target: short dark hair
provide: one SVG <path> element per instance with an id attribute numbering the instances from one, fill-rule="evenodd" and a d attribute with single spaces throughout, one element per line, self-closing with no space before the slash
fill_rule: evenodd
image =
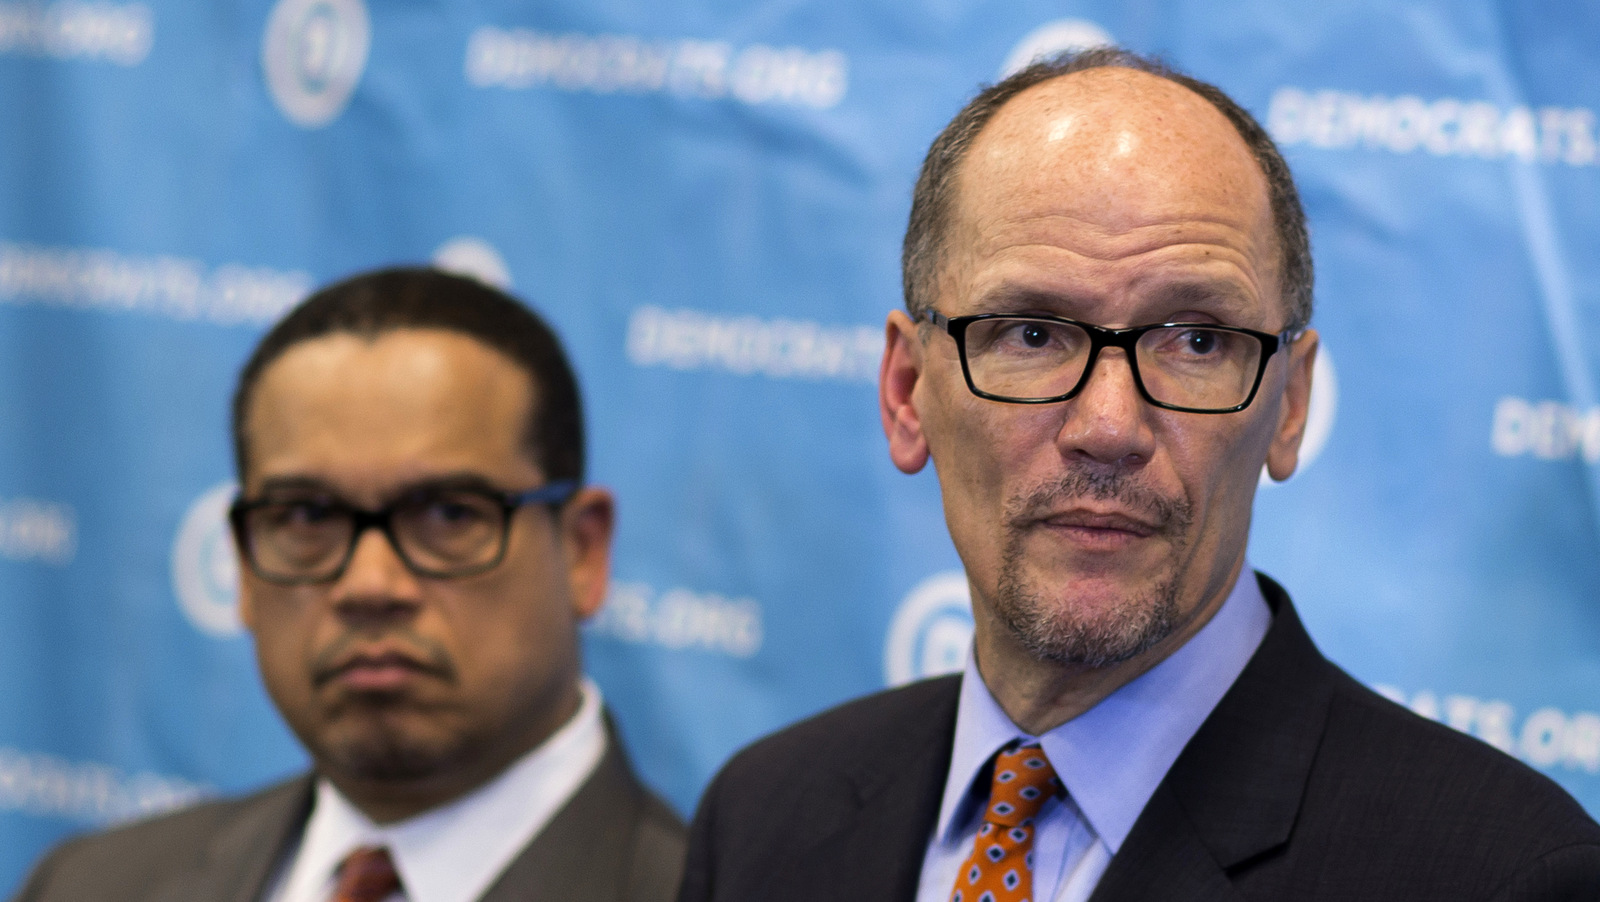
<path id="1" fill-rule="evenodd" d="M 255 389 L 264 370 L 296 344 L 332 334 L 347 333 L 369 338 L 400 329 L 439 329 L 460 333 L 498 351 L 527 373 L 533 392 L 526 430 L 526 448 L 547 479 L 583 481 L 585 456 L 583 418 L 577 379 L 556 334 L 535 312 L 506 293 L 469 278 L 421 267 L 397 267 L 362 273 L 323 288 L 299 304 L 264 336 L 241 371 L 232 406 L 232 435 L 239 478 L 243 482 L 249 466 L 247 421 Z"/>
<path id="2" fill-rule="evenodd" d="M 1283 299 L 1288 314 L 1286 328 L 1296 330 L 1305 328 L 1311 320 L 1314 274 L 1304 213 L 1289 167 L 1269 135 L 1252 116 L 1217 87 L 1181 73 L 1156 60 L 1120 48 L 1100 47 L 1078 52 L 1069 52 L 1031 65 L 978 93 L 939 134 L 928 151 L 916 184 L 902 254 L 903 288 L 907 309 L 916 317 L 931 308 L 951 213 L 954 206 L 956 178 L 960 165 L 980 132 L 1005 103 L 1032 86 L 1066 75 L 1096 68 L 1126 68 L 1151 74 L 1181 85 L 1205 99 L 1229 120 L 1251 151 L 1265 178 L 1281 256 Z"/>

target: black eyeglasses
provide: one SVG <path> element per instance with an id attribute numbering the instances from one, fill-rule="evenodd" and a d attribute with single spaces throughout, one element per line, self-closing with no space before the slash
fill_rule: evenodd
<path id="1" fill-rule="evenodd" d="M 402 562 L 415 574 L 436 578 L 457 578 L 483 573 L 497 566 L 506 554 L 513 511 L 528 504 L 561 506 L 578 491 L 577 481 L 562 480 L 523 492 L 502 492 L 476 487 L 423 487 L 410 491 L 379 511 L 358 508 L 321 489 L 285 490 L 257 500 L 237 499 L 228 512 L 238 545 L 252 572 L 266 581 L 285 585 L 323 583 L 338 579 L 348 566 L 361 535 L 369 528 L 381 529 Z"/>
<path id="2" fill-rule="evenodd" d="M 1001 402 L 1028 404 L 1051 403 L 1072 399 L 1087 385 L 1099 352 L 1107 346 L 1124 350 L 1135 382 L 1144 400 L 1160 408 L 1195 413 L 1228 413 L 1245 409 L 1254 399 L 1270 356 L 1299 337 L 1294 330 L 1271 334 L 1243 328 L 1203 323 L 1166 323 L 1111 329 L 1059 317 L 982 314 L 951 318 L 931 310 L 923 316 L 955 339 L 968 388 L 977 396 Z"/>

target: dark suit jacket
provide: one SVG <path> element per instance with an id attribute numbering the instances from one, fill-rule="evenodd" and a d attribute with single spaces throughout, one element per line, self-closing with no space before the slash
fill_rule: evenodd
<path id="1" fill-rule="evenodd" d="M 1479 741 L 1417 716 L 1360 685 L 1317 653 L 1282 589 L 1261 578 L 1275 619 L 1245 670 L 1183 751 L 1140 816 L 1094 892 L 1093 902 L 1176 900 L 1287 900 L 1306 902 L 1600 900 L 1600 827 L 1553 782 Z M 733 758 L 708 789 L 693 823 L 682 902 L 782 902 L 819 899 L 912 902 L 927 844 L 933 832 L 951 752 L 960 678 L 923 682 L 856 701 L 762 740 Z"/>
<path id="2" fill-rule="evenodd" d="M 246 798 L 214 802 L 67 843 L 42 860 L 15 901 L 22 902 L 252 902 L 261 898 L 281 861 L 297 842 L 313 802 L 313 780 L 307 775 Z M 482 901 L 549 900 L 556 902 L 665 902 L 673 897 L 681 871 L 685 832 L 681 820 L 636 780 L 614 735 L 605 755 L 588 780 L 481 897 Z"/>

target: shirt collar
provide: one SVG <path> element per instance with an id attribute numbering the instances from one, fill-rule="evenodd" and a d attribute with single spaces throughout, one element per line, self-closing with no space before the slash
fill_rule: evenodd
<path id="1" fill-rule="evenodd" d="M 1018 728 L 997 704 L 969 653 L 962 682 L 951 761 L 936 833 L 941 841 L 952 841 L 969 819 L 988 788 L 973 785 L 994 753 L 1012 741 L 1038 741 L 1088 824 L 1115 854 L 1167 771 L 1254 654 L 1271 623 L 1271 612 L 1247 561 L 1222 607 L 1189 641 L 1145 673 L 1119 688 L 1090 710 L 1037 738 Z"/>
<path id="2" fill-rule="evenodd" d="M 376 825 L 325 779 L 318 779 L 314 807 L 298 853 L 307 860 L 297 861 L 289 880 L 323 886 L 349 851 L 364 845 L 384 845 L 390 850 L 409 902 L 468 902 L 479 897 L 585 781 L 603 756 L 607 742 L 598 688 L 586 678 L 581 683 L 582 700 L 576 714 L 554 734 L 482 787 L 444 806 L 393 824 Z M 296 893 L 291 885 L 288 898 L 317 898 Z"/>

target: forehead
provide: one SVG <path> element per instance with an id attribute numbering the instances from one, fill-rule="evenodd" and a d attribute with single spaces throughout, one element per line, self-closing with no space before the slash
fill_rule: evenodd
<path id="1" fill-rule="evenodd" d="M 1277 297 L 1278 249 L 1265 177 L 1245 142 L 1224 115 L 1201 96 L 1167 79 L 1130 69 L 1100 68 L 1063 76 L 1029 88 L 1007 102 L 977 136 L 958 173 L 949 247 L 979 256 L 1034 247 L 1067 248 L 1086 267 L 1117 260 L 1159 264 L 1166 249 L 1187 249 L 1198 259 L 1215 254 L 1253 270 L 1259 294 Z"/>
<path id="2" fill-rule="evenodd" d="M 526 422 L 534 401 L 531 381 L 523 370 L 501 353 L 461 333 L 429 329 L 400 329 L 370 337 L 341 332 L 301 342 L 289 348 L 262 372 L 249 408 L 246 426 L 252 483 L 276 476 L 312 476 L 354 488 L 387 486 L 444 474 L 477 473 L 492 478 L 514 479 L 532 465 L 525 446 Z"/>

